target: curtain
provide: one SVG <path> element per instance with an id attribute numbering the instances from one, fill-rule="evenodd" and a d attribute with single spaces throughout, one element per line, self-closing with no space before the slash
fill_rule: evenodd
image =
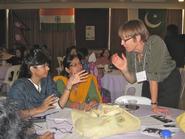
<path id="1" fill-rule="evenodd" d="M 179 30 L 179 33 L 181 33 L 182 27 L 182 10 L 180 9 L 168 9 L 167 12 L 166 21 L 166 25 L 173 24 L 177 25 Z"/>
<path id="2" fill-rule="evenodd" d="M 127 9 L 111 9 L 111 29 L 110 44 L 111 52 L 113 53 L 117 52 L 120 53 L 125 52 L 125 50 L 121 45 L 121 40 L 118 35 L 118 30 L 120 25 L 127 21 L 128 21 L 128 14 Z"/>

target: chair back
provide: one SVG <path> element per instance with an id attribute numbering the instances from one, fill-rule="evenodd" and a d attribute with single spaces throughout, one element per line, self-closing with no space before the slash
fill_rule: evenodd
<path id="1" fill-rule="evenodd" d="M 185 68 L 181 68 L 179 69 L 181 76 L 181 88 L 180 97 L 179 104 L 179 108 L 185 110 L 185 100 L 184 102 L 185 94 Z"/>
<path id="2" fill-rule="evenodd" d="M 124 95 L 126 96 L 122 96 L 116 99 L 115 102 L 117 104 L 128 104 L 128 100 L 137 100 L 137 104 L 146 105 L 151 105 L 151 100 L 149 98 L 138 96 L 134 96 Z"/>
<path id="3" fill-rule="evenodd" d="M 137 82 L 133 84 L 128 83 L 126 86 L 124 95 L 140 96 L 141 96 L 142 91 L 142 87 L 143 83 L 137 83 Z"/>
<path id="4" fill-rule="evenodd" d="M 5 96 L 0 96 L 0 102 L 6 102 L 7 97 Z"/>
<path id="5" fill-rule="evenodd" d="M 57 60 L 60 68 L 61 67 L 62 68 L 63 63 L 65 56 L 61 57 L 57 57 Z"/>
<path id="6" fill-rule="evenodd" d="M 59 67 L 56 68 L 56 69 L 58 73 L 59 76 L 60 74 L 64 69 L 63 64 L 63 63 L 65 56 L 61 57 L 57 57 L 57 62 L 58 60 Z"/>
<path id="7" fill-rule="evenodd" d="M 8 87 L 11 87 L 14 81 L 18 79 L 19 74 L 20 70 L 20 66 L 22 65 L 14 65 L 10 67 L 9 67 L 5 77 L 5 80 L 2 82 L 4 83 L 8 85 L 10 86 Z"/>

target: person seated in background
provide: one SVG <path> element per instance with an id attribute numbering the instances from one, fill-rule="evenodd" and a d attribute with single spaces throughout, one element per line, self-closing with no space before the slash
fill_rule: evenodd
<path id="1" fill-rule="evenodd" d="M 83 69 L 87 71 L 87 72 L 91 71 L 89 69 L 89 64 L 88 60 L 89 56 L 88 58 L 89 55 L 88 50 L 87 48 L 80 48 L 79 51 L 79 57 L 82 64 Z"/>
<path id="2" fill-rule="evenodd" d="M 100 56 L 96 61 L 95 63 L 97 66 L 100 65 L 107 65 L 111 64 L 110 57 L 111 55 L 109 50 L 107 49 L 103 49 L 103 50 Z"/>
<path id="3" fill-rule="evenodd" d="M 10 54 L 6 48 L 2 48 L 1 50 L 0 48 L 0 62 L 3 64 L 1 65 L 6 64 L 7 64 L 7 60 L 13 57 L 15 55 Z"/>
<path id="4" fill-rule="evenodd" d="M 8 93 L 8 99 L 11 101 L 15 101 L 20 112 L 20 116 L 23 118 L 29 118 L 33 116 L 44 112 L 55 107 L 54 105 L 58 99 L 56 96 L 59 94 L 57 91 L 56 85 L 48 74 L 49 69 L 48 60 L 48 56 L 43 53 L 41 49 L 33 49 L 24 60 L 24 61 L 21 67 L 20 72 L 19 79 L 15 81 L 10 90 Z M 68 99 L 70 93 L 67 89 L 60 98 L 58 102 L 62 108 L 64 106 Z M 82 77 L 86 78 L 84 74 L 79 74 L 73 78 L 72 83 L 80 82 Z"/>
<path id="5" fill-rule="evenodd" d="M 0 101 L 0 139 L 54 139 L 54 134 L 48 131 L 46 132 L 42 135 L 38 135 L 33 132 L 33 127 L 31 122 L 29 121 L 24 120 L 20 118 L 16 110 L 15 105 L 10 103 Z"/>
<path id="6" fill-rule="evenodd" d="M 66 54 L 67 55 L 78 55 L 78 51 L 76 46 L 72 45 L 74 46 L 72 46 L 68 48 L 67 47 Z"/>
<path id="7" fill-rule="evenodd" d="M 171 56 L 172 56 L 172 60 L 173 58 L 176 62 L 176 67 L 181 68 L 185 67 L 184 66 L 185 52 L 185 39 L 184 39 L 182 34 L 179 34 L 178 27 L 178 26 L 174 24 L 171 24 L 167 26 L 167 32 L 164 40 Z"/>
<path id="8" fill-rule="evenodd" d="M 14 54 L 14 56 L 7 60 L 7 62 L 13 65 L 18 65 L 22 63 L 24 55 L 24 52 L 25 48 L 17 48 L 13 51 L 15 51 Z"/>
<path id="9" fill-rule="evenodd" d="M 54 78 L 55 82 L 56 80 L 58 92 L 61 92 L 63 96 L 63 91 L 65 94 L 65 90 L 67 90 L 72 93 L 70 93 L 69 99 L 66 105 L 66 106 L 71 108 L 80 109 L 89 110 L 94 107 L 99 103 L 102 101 L 100 93 L 98 88 L 98 84 L 95 76 L 88 74 L 88 76 L 83 82 L 75 83 L 77 84 L 71 83 L 71 81 L 75 76 L 79 74 L 85 73 L 87 74 L 83 68 L 78 56 L 74 55 L 67 55 L 64 60 L 64 67 L 65 71 L 64 76 L 55 76 Z M 84 79 L 84 76 L 83 78 L 80 79 Z"/>

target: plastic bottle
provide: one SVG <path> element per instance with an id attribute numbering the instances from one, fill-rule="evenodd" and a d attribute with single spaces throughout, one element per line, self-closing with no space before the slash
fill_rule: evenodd
<path id="1" fill-rule="evenodd" d="M 172 139 L 172 132 L 169 130 L 162 130 L 160 133 L 161 139 Z"/>

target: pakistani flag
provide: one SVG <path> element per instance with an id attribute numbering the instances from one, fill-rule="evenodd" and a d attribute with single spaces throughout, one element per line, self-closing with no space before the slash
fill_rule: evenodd
<path id="1" fill-rule="evenodd" d="M 75 13 L 74 8 L 60 8 L 56 9 L 40 9 L 40 18 L 41 30 L 44 31 L 67 31 L 74 30 L 75 28 Z"/>
<path id="2" fill-rule="evenodd" d="M 166 10 L 164 9 L 139 9 L 139 17 L 145 24 L 151 34 L 156 34 L 162 37 L 164 35 L 166 24 Z"/>

